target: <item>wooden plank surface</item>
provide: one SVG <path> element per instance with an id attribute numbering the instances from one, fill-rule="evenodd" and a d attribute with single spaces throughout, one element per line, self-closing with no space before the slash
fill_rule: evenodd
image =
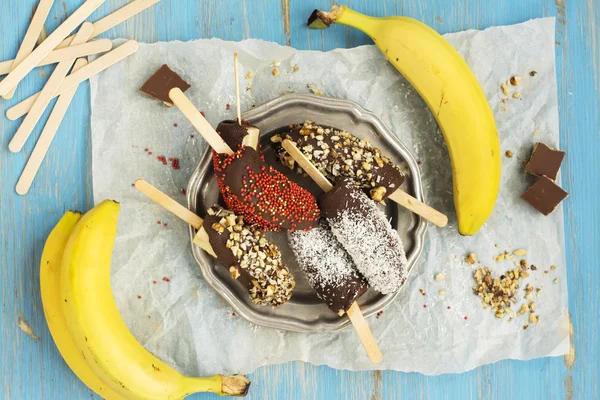
<path id="1" fill-rule="evenodd" d="M 594 399 L 599 397 L 598 378 L 600 374 L 599 339 L 600 271 L 600 212 L 598 207 L 600 166 L 600 6 L 596 0 L 507 0 L 495 2 L 484 0 L 347 0 L 347 4 L 360 11 L 379 16 L 400 14 L 418 18 L 443 33 L 520 22 L 536 17 L 557 16 L 556 41 L 561 141 L 568 155 L 562 172 L 565 187 L 571 194 L 565 205 L 570 309 L 574 326 L 575 363 L 565 363 L 562 357 L 541 359 L 526 362 L 504 361 L 463 374 L 434 377 L 394 372 L 350 372 L 298 363 L 261 368 L 250 376 L 253 381 L 249 399 L 389 399 L 393 398 L 460 399 Z M 45 325 L 39 293 L 39 261 L 44 239 L 66 209 L 87 209 L 92 203 L 89 128 L 89 90 L 86 84 L 78 91 L 28 197 L 16 196 L 14 187 L 34 143 L 30 140 L 21 154 L 9 154 L 7 145 L 19 124 L 0 117 L 0 267 L 2 311 L 0 318 L 0 399 L 81 399 L 94 397 L 68 369 L 58 354 Z M 218 37 L 228 40 L 259 38 L 304 49 L 324 50 L 368 44 L 370 40 L 358 31 L 343 27 L 320 31 L 308 31 L 305 26 L 306 19 L 314 7 L 328 8 L 332 2 L 321 0 L 164 0 L 154 7 L 102 36 L 151 41 Z M 0 0 L 0 60 L 14 58 L 35 6 L 36 0 Z M 52 67 L 43 67 L 30 73 L 19 86 L 13 100 L 1 102 L 3 111 L 40 89 Z M 81 0 L 64 0 L 55 3 L 46 24 L 49 33 L 81 4 Z M 128 0 L 109 0 L 92 16 L 94 20 L 125 4 Z M 27 321 L 40 340 L 34 340 L 17 328 L 21 318 Z M 192 398 L 217 398 L 211 395 L 199 395 Z"/>

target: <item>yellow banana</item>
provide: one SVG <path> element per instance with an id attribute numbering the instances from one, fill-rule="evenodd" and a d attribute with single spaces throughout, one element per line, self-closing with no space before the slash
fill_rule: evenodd
<path id="1" fill-rule="evenodd" d="M 181 399 L 189 394 L 199 392 L 211 392 L 223 395 L 245 395 L 250 383 L 245 376 L 224 377 L 220 375 L 203 378 L 194 378 L 183 376 L 147 351 L 131 334 L 120 315 L 113 296 L 110 281 L 110 262 L 116 234 L 119 204 L 113 201 L 104 201 L 82 217 L 75 227 L 66 246 L 62 260 L 60 290 L 63 308 L 69 330 L 77 346 L 83 354 L 88 365 L 103 382 L 120 395 L 130 400 Z"/>
<path id="2" fill-rule="evenodd" d="M 108 400 L 124 400 L 121 396 L 113 391 L 97 377 L 87 364 L 79 350 L 76 346 L 69 332 L 62 308 L 60 293 L 60 276 L 62 255 L 68 239 L 75 226 L 81 217 L 80 213 L 68 211 L 61 219 L 48 237 L 42 254 L 40 270 L 41 295 L 45 317 L 51 334 L 58 349 L 67 364 L 79 379 L 88 387 L 101 397 Z"/>
<path id="3" fill-rule="evenodd" d="M 483 92 L 473 73 L 458 52 L 438 33 L 426 25 L 411 18 L 398 16 L 383 18 L 370 17 L 356 12 L 345 6 L 334 7 L 331 12 L 314 11 L 308 22 L 310 28 L 326 28 L 332 23 L 342 24 L 356 28 L 369 35 L 392 64 L 415 88 L 426 102 L 438 123 L 446 141 L 452 165 L 455 209 L 457 213 L 459 232 L 464 235 L 473 235 L 478 231 L 492 213 L 499 192 L 501 163 L 499 142 L 494 117 Z"/>

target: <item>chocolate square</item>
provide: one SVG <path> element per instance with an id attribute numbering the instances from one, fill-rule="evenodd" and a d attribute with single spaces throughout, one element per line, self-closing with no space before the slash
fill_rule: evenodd
<path id="1" fill-rule="evenodd" d="M 535 143 L 532 154 L 526 166 L 526 172 L 536 176 L 546 176 L 552 180 L 556 180 L 559 169 L 565 155 L 565 152 L 552 148 L 543 143 Z"/>
<path id="2" fill-rule="evenodd" d="M 544 215 L 548 215 L 554 211 L 563 199 L 564 200 L 569 194 L 557 185 L 552 180 L 545 176 L 542 176 L 539 180 L 522 194 L 521 198 L 526 201 Z"/>
<path id="3" fill-rule="evenodd" d="M 183 92 L 187 91 L 192 86 L 184 80 L 166 64 L 164 64 L 149 78 L 139 90 L 144 93 L 163 102 L 169 106 L 173 106 L 173 103 L 169 97 L 169 91 L 175 87 L 179 88 Z"/>

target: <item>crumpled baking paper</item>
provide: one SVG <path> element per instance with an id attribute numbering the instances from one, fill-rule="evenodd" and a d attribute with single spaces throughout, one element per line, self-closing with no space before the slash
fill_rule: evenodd
<path id="1" fill-rule="evenodd" d="M 373 45 L 325 52 L 298 50 L 254 39 L 236 43 L 216 39 L 141 45 L 137 53 L 91 80 L 94 194 L 96 202 L 109 198 L 121 201 L 122 207 L 112 265 L 112 281 L 117 304 L 133 334 L 150 351 L 185 374 L 248 373 L 263 365 L 299 360 L 341 369 L 390 369 L 428 374 L 457 373 L 506 358 L 527 359 L 567 353 L 569 325 L 562 207 L 545 218 L 518 197 L 535 179 L 524 174 L 524 162 L 537 140 L 559 148 L 559 131 L 554 52 L 554 18 L 546 18 L 515 25 L 445 35 L 467 61 L 483 87 L 495 115 L 503 153 L 511 149 L 513 158 L 503 156 L 502 186 L 494 214 L 475 237 L 459 237 L 453 208 L 451 171 L 446 146 L 431 113 L 417 93 Z M 234 86 L 231 53 L 239 52 L 243 110 L 289 92 L 321 91 L 326 96 L 350 99 L 378 114 L 421 162 L 425 199 L 450 217 L 449 227 L 442 229 L 429 225 L 424 250 L 401 294 L 382 315 L 367 320 L 385 357 L 380 366 L 370 364 L 352 328 L 339 333 L 309 335 L 258 327 L 242 319 L 206 284 L 192 256 L 187 225 L 141 196 L 132 185 L 137 178 L 144 178 L 184 204 L 183 189 L 206 146 L 180 112 L 140 94 L 137 89 L 162 63 L 167 63 L 194 85 L 187 94 L 213 125 L 234 115 Z M 472 291 L 474 266 L 464 262 L 465 255 L 472 252 L 498 276 L 523 258 L 538 268 L 524 281 L 517 296 L 520 305 L 527 282 L 543 290 L 535 295 L 539 324 L 527 324 L 527 315 L 499 321 L 489 309 L 484 310 Z M 492 257 L 521 248 L 529 250 L 527 256 L 497 263 Z M 503 95 L 500 85 L 514 75 L 523 77 L 519 86 L 508 85 L 509 96 Z M 168 158 L 179 158 L 180 169 L 173 168 Z M 278 76 L 272 74 L 274 61 L 280 62 Z M 434 280 L 438 273 L 445 273 L 445 280 Z M 156 156 L 165 156 L 167 166 Z M 251 71 L 252 79 L 243 79 Z"/>

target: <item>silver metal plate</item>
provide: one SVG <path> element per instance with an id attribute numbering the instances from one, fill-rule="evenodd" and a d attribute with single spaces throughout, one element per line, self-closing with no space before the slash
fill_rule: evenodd
<path id="1" fill-rule="evenodd" d="M 283 131 L 289 124 L 302 122 L 309 119 L 319 124 L 346 130 L 361 138 L 368 138 L 373 146 L 381 149 L 394 163 L 403 167 L 408 177 L 401 188 L 418 199 L 422 201 L 422 185 L 417 163 L 408 150 L 383 123 L 378 117 L 351 101 L 323 97 L 307 94 L 288 94 L 257 107 L 243 114 L 243 119 L 248 120 L 260 129 L 262 149 L 266 161 L 290 178 L 316 195 L 320 195 L 320 190 L 311 180 L 282 166 L 275 161 L 275 154 L 269 140 L 273 134 Z M 246 288 L 237 281 L 232 280 L 227 269 L 219 265 L 217 261 L 202 250 L 192 244 L 193 253 L 207 282 L 227 301 L 240 316 L 253 323 L 268 327 L 308 333 L 340 331 L 351 323 L 346 316 L 340 317 L 319 300 L 300 270 L 287 243 L 285 232 L 270 232 L 266 236 L 279 247 L 286 263 L 298 281 L 292 299 L 283 306 L 276 308 L 255 305 L 250 299 Z M 388 200 L 387 206 L 382 208 L 399 234 L 404 244 L 408 260 L 409 273 L 422 252 L 427 221 Z M 217 203 L 223 204 L 213 172 L 211 151 L 207 150 L 188 183 L 187 199 L 189 208 L 200 216 L 205 215 L 207 208 Z M 383 295 L 370 288 L 358 301 L 365 316 L 369 316 L 389 306 L 397 294 Z M 191 227 L 190 234 L 192 240 L 197 231 Z"/>

